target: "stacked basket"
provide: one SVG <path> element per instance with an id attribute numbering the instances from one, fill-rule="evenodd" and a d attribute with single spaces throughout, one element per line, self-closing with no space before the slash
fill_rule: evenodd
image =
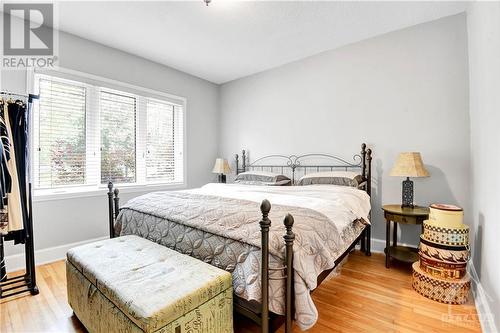
<path id="1" fill-rule="evenodd" d="M 470 278 L 466 270 L 469 257 L 469 227 L 463 223 L 463 209 L 451 205 L 433 204 L 430 208 L 429 220 L 423 221 L 424 232 L 421 236 L 419 251 L 419 260 L 413 264 L 413 276 L 412 285 L 414 289 L 425 297 L 441 302 L 451 304 L 462 304 L 466 302 L 469 294 L 470 286 Z"/>

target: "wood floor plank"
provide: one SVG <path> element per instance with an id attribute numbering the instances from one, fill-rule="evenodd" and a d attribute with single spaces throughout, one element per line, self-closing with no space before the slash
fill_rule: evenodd
<path id="1" fill-rule="evenodd" d="M 308 333 L 363 332 L 369 333 L 380 332 L 416 333 L 420 332 L 433 333 L 451 332 L 456 333 L 481 331 L 476 310 L 472 300 L 465 305 L 451 306 L 432 301 L 416 293 L 411 287 L 411 272 L 410 267 L 396 264 L 389 269 L 385 268 L 383 255 L 375 254 L 371 257 L 367 257 L 355 251 L 342 267 L 341 274 L 323 283 L 312 295 L 319 312 L 319 321 Z M 84 328 L 73 314 L 67 302 L 67 297 L 64 260 L 49 264 L 37 266 L 37 275 L 40 294 L 36 296 L 27 295 L 0 301 L 0 332 L 85 332 Z M 236 317 L 235 322 L 235 333 L 257 333 L 260 329 L 246 318 Z M 294 324 L 294 332 L 300 332 L 299 328 Z M 283 326 L 277 332 L 284 333 Z"/>

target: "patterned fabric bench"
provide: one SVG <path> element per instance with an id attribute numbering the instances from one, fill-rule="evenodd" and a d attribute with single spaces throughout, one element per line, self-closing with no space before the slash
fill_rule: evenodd
<path id="1" fill-rule="evenodd" d="M 69 303 L 76 315 L 89 332 L 155 332 L 168 333 L 203 332 L 224 333 L 233 331 L 232 285 L 231 274 L 198 260 L 137 236 L 124 236 L 73 248 L 67 254 L 67 283 Z"/>

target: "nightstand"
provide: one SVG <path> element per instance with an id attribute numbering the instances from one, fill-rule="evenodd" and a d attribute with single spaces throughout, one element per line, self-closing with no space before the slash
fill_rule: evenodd
<path id="1" fill-rule="evenodd" d="M 428 220 L 429 208 L 416 206 L 413 208 L 402 208 L 400 204 L 394 204 L 392 205 L 384 205 L 382 209 L 384 210 L 384 217 L 386 221 L 386 246 L 385 250 L 386 260 L 386 267 L 390 268 L 390 259 L 393 258 L 399 261 L 410 263 L 412 263 L 418 260 L 418 249 L 411 247 L 397 245 L 397 223 L 418 225 L 422 225 L 424 220 Z M 391 221 L 393 223 L 392 246 L 390 244 L 390 237 Z"/>

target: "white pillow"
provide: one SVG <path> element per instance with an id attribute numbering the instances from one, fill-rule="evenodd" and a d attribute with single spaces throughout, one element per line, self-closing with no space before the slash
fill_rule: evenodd
<path id="1" fill-rule="evenodd" d="M 358 186 L 362 179 L 362 176 L 355 172 L 349 171 L 327 171 L 323 172 L 319 172 L 307 174 L 300 178 L 297 185 L 327 184 L 358 187 Z"/>
<path id="2" fill-rule="evenodd" d="M 277 173 L 264 171 L 248 171 L 240 173 L 239 172 L 238 176 L 245 176 L 250 175 L 263 176 L 272 178 L 276 177 L 283 176 L 283 175 Z M 284 177 L 286 177 L 285 175 Z"/>
<path id="3" fill-rule="evenodd" d="M 249 171 L 238 174 L 235 180 L 236 183 L 247 184 L 257 184 L 261 183 L 263 185 L 286 185 L 292 181 L 287 176 L 271 172 L 259 171 Z"/>

